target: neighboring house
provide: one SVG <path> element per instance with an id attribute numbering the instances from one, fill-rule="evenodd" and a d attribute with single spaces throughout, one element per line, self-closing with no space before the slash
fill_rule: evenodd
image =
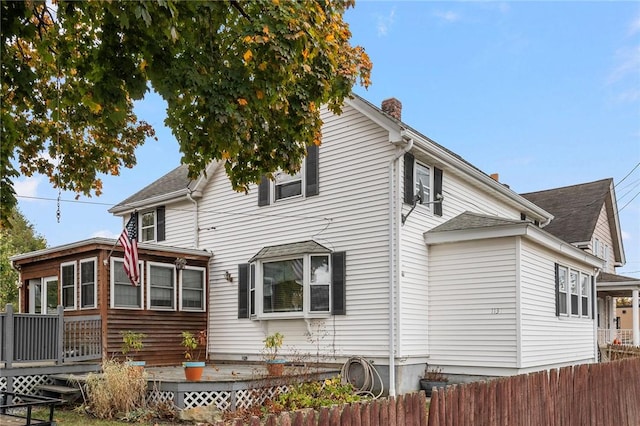
<path id="1" fill-rule="evenodd" d="M 265 179 L 246 194 L 233 191 L 221 163 L 212 163 L 201 180 L 189 181 L 184 164 L 109 210 L 126 220 L 135 209 L 141 214 L 141 241 L 214 253 L 209 263 L 208 350 L 213 360 L 239 362 L 260 360 L 265 336 L 277 331 L 285 334 L 283 353 L 294 359 L 305 353 L 313 360 L 319 354 L 324 362 L 340 364 L 357 355 L 374 363 L 390 395 L 416 389 L 426 363 L 440 366 L 448 374 L 491 376 L 508 375 L 597 360 L 597 350 L 594 302 L 595 278 L 605 262 L 580 247 L 575 246 L 545 230 L 553 221 L 553 213 L 520 195 L 401 121 L 401 105 L 395 98 L 383 102 L 382 110 L 355 95 L 338 117 L 323 109 L 322 145 L 309 147 L 307 157 L 298 174 L 276 173 L 274 181 Z M 612 253 L 621 248 L 621 241 L 610 240 Z"/>
<path id="2" fill-rule="evenodd" d="M 604 179 L 597 181 L 525 194 L 523 196 L 553 214 L 555 218 L 544 230 L 598 257 L 605 262 L 597 278 L 597 296 L 599 339 L 601 343 L 611 342 L 617 339 L 640 346 L 640 312 L 639 305 L 640 279 L 615 274 L 615 268 L 624 265 L 626 260 L 623 245 L 614 187 L 612 179 Z M 636 322 L 629 321 L 630 327 L 617 332 L 616 321 L 616 297 L 632 297 L 634 308 L 630 309 L 631 316 Z"/>
<path id="3" fill-rule="evenodd" d="M 176 365 L 182 361 L 184 348 L 180 346 L 182 330 L 196 331 L 206 329 L 208 300 L 208 278 L 207 267 L 211 254 L 200 250 L 162 246 L 143 243 L 139 245 L 139 265 L 141 273 L 141 285 L 133 286 L 123 269 L 123 248 L 113 239 L 93 238 L 86 240 L 18 255 L 11 257 L 12 264 L 20 273 L 19 312 L 39 314 L 55 313 L 57 305 L 63 305 L 65 317 L 97 315 L 101 318 L 103 358 L 107 359 L 120 354 L 122 345 L 121 331 L 130 330 L 145 333 L 144 347 L 135 357 L 152 365 Z"/>

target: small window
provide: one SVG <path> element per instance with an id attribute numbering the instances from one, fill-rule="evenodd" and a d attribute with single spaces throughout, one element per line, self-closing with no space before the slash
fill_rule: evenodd
<path id="1" fill-rule="evenodd" d="M 140 237 L 142 242 L 155 241 L 156 239 L 156 216 L 155 211 L 152 211 L 141 214 Z"/>
<path id="2" fill-rule="evenodd" d="M 96 268 L 97 258 L 80 260 L 80 304 L 81 308 L 93 308 L 97 307 L 96 300 L 97 284 L 97 272 Z"/>
<path id="3" fill-rule="evenodd" d="M 580 274 L 581 280 L 580 292 L 581 296 L 581 316 L 586 317 L 590 317 L 590 296 L 591 292 L 590 285 L 590 277 L 586 274 Z"/>
<path id="4" fill-rule="evenodd" d="M 558 295 L 559 299 L 558 302 L 559 310 L 559 314 L 564 315 L 568 314 L 567 305 L 568 288 L 567 285 L 567 268 L 563 267 L 558 267 Z"/>
<path id="5" fill-rule="evenodd" d="M 188 267 L 180 271 L 181 279 L 181 310 L 198 311 L 205 311 L 205 268 Z"/>
<path id="6" fill-rule="evenodd" d="M 111 267 L 111 292 L 112 296 L 111 303 L 111 308 L 140 309 L 143 307 L 142 294 L 142 285 L 134 286 L 131 282 L 124 269 L 124 261 L 121 259 L 112 258 Z M 142 262 L 139 262 L 139 269 L 142 275 Z M 140 282 L 143 283 L 143 278 L 141 275 Z"/>
<path id="7" fill-rule="evenodd" d="M 302 179 L 303 174 L 301 169 L 298 172 L 292 175 L 284 172 L 279 172 L 275 174 L 274 191 L 275 201 L 302 195 L 303 182 Z"/>
<path id="8" fill-rule="evenodd" d="M 431 180 L 431 168 L 417 162 L 415 164 L 415 170 L 414 174 L 415 178 L 415 194 L 419 193 L 420 182 L 422 184 L 424 199 L 419 202 L 427 205 L 428 207 L 431 200 L 430 196 Z"/>
<path id="9" fill-rule="evenodd" d="M 571 270 L 570 273 L 570 280 L 571 302 L 571 315 L 575 315 L 575 316 L 579 315 L 579 299 L 578 276 L 578 272 Z"/>
<path id="10" fill-rule="evenodd" d="M 76 305 L 76 262 L 61 263 L 61 271 L 60 273 L 61 277 L 62 299 L 62 304 L 65 310 L 75 309 Z"/>
<path id="11" fill-rule="evenodd" d="M 324 255 L 322 256 L 311 256 L 311 268 L 310 291 L 310 296 L 311 302 L 310 311 L 315 312 L 329 312 L 330 306 L 329 298 L 330 294 L 331 276 L 329 266 L 329 256 Z"/>
<path id="12" fill-rule="evenodd" d="M 157 309 L 174 310 L 176 306 L 175 301 L 175 267 L 164 264 L 148 262 L 148 271 L 149 301 L 148 305 L 149 309 Z"/>

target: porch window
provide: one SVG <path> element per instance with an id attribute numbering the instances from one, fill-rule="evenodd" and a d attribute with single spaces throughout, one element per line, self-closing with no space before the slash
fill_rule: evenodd
<path id="1" fill-rule="evenodd" d="M 180 272 L 181 278 L 181 295 L 180 306 L 181 310 L 196 311 L 205 311 L 205 268 L 187 267 Z"/>
<path id="2" fill-rule="evenodd" d="M 111 295 L 112 293 L 111 304 L 111 308 L 140 309 L 143 307 L 142 296 L 142 285 L 133 286 L 129 278 L 124 270 L 124 263 L 123 259 L 112 258 L 110 271 L 111 273 Z M 143 268 L 142 262 L 139 262 L 139 270 L 141 274 L 140 281 L 142 284 L 143 280 L 142 272 Z"/>
<path id="3" fill-rule="evenodd" d="M 96 268 L 97 258 L 93 258 L 91 259 L 85 259 L 80 261 L 80 304 L 81 308 L 96 308 L 96 294 L 97 272 Z"/>
<path id="4" fill-rule="evenodd" d="M 76 262 L 68 262 L 66 263 L 62 263 L 60 267 L 60 273 L 62 297 L 62 305 L 65 310 L 70 310 L 75 309 L 76 305 Z"/>
<path id="5" fill-rule="evenodd" d="M 175 267 L 172 265 L 148 262 L 148 278 L 149 296 L 148 309 L 155 309 L 173 310 L 176 308 L 175 299 L 176 280 L 175 275 Z"/>

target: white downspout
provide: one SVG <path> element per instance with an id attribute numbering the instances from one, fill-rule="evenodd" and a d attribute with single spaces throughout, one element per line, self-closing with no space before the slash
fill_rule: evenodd
<path id="1" fill-rule="evenodd" d="M 196 249 L 200 248 L 199 247 L 199 225 L 198 202 L 192 197 L 191 192 L 187 192 L 187 197 L 194 205 L 194 220 L 193 218 L 194 226 L 193 247 Z"/>
<path id="2" fill-rule="evenodd" d="M 395 317 L 396 281 L 398 278 L 396 273 L 397 265 L 395 262 L 396 254 L 396 243 L 398 240 L 399 228 L 394 227 L 394 221 L 397 221 L 396 204 L 397 199 L 395 192 L 394 166 L 397 164 L 397 160 L 401 157 L 413 147 L 413 139 L 405 140 L 403 135 L 403 139 L 406 143 L 404 148 L 397 151 L 394 157 L 390 160 L 388 172 L 389 190 L 389 272 L 389 371 L 389 387 L 388 392 L 389 396 L 396 396 L 395 377 Z M 398 168 L 398 177 L 399 175 L 399 166 Z"/>

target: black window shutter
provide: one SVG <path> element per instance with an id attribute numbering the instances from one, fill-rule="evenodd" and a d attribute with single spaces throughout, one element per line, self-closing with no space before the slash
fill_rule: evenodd
<path id="1" fill-rule="evenodd" d="M 258 187 L 258 205 L 261 206 L 270 205 L 270 180 L 265 176 L 263 176 L 260 183 Z"/>
<path id="2" fill-rule="evenodd" d="M 157 232 L 156 241 L 163 241 L 166 239 L 165 234 L 165 207 L 161 206 L 156 209 L 156 217 L 157 221 L 156 228 Z"/>
<path id="3" fill-rule="evenodd" d="M 346 315 L 346 252 L 333 252 L 332 257 L 332 315 Z"/>
<path id="4" fill-rule="evenodd" d="M 433 201 L 434 201 L 433 207 L 434 215 L 442 216 L 442 194 L 443 174 L 442 170 L 434 167 L 434 197 Z"/>
<path id="5" fill-rule="evenodd" d="M 249 286 L 250 281 L 249 278 L 249 274 L 250 264 L 240 264 L 238 267 L 238 318 L 249 318 L 249 306 L 248 308 Z"/>
<path id="6" fill-rule="evenodd" d="M 414 201 L 414 155 L 408 152 L 404 156 L 404 203 L 413 205 Z"/>
<path id="7" fill-rule="evenodd" d="M 307 155 L 305 161 L 305 186 L 306 184 L 305 193 L 306 197 L 318 195 L 319 193 L 319 148 L 316 144 L 307 145 Z"/>
<path id="8" fill-rule="evenodd" d="M 592 310 L 590 318 L 596 318 L 597 304 L 596 298 L 595 295 L 595 277 L 591 275 L 591 296 Z"/>
<path id="9" fill-rule="evenodd" d="M 556 302 L 556 316 L 560 316 L 560 301 L 559 280 L 559 266 L 556 262 L 555 267 L 555 290 L 556 298 L 555 296 Z"/>

